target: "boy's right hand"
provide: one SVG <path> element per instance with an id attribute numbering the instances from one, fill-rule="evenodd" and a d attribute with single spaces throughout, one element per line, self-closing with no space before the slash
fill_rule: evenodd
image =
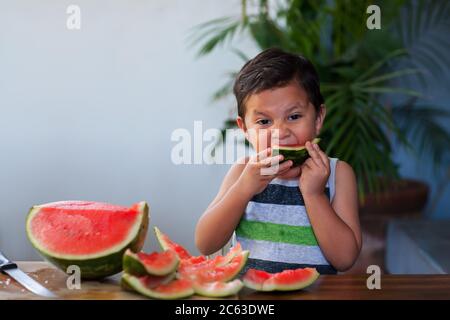
<path id="1" fill-rule="evenodd" d="M 283 155 L 271 156 L 271 148 L 267 148 L 254 156 L 250 157 L 237 182 L 236 182 L 242 192 L 246 193 L 250 198 L 264 190 L 270 182 L 279 175 L 281 175 L 289 170 L 293 164 L 291 160 L 280 163 L 283 159 Z"/>

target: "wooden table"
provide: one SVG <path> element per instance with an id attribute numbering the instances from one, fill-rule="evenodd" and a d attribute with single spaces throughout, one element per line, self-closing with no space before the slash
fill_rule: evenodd
<path id="1" fill-rule="evenodd" d="M 293 299 L 308 300 L 324 300 L 334 299 L 357 300 L 380 299 L 450 299 L 450 275 L 382 275 L 381 282 L 381 290 L 368 290 L 366 284 L 367 275 L 323 275 L 311 286 L 304 290 L 282 293 L 261 293 L 245 288 L 240 291 L 239 296 L 227 298 L 233 300 L 239 299 L 243 300 L 278 299 L 289 300 Z M 66 284 L 68 275 L 45 262 L 17 262 L 20 268 L 42 284 L 54 292 L 62 299 L 100 299 L 105 300 L 124 299 L 147 299 L 141 295 L 122 290 L 119 284 L 120 276 L 111 277 L 101 281 L 82 281 L 80 290 L 68 290 Z M 0 299 L 44 299 L 35 295 L 22 288 L 19 284 L 4 274 L 0 274 Z M 194 295 L 191 299 L 206 299 Z"/>

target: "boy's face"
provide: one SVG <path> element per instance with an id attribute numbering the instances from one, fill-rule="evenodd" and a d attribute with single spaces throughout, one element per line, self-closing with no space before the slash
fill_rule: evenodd
<path id="1" fill-rule="evenodd" d="M 316 112 L 314 106 L 311 104 L 305 91 L 297 82 L 293 81 L 287 85 L 279 88 L 265 90 L 249 96 L 245 104 L 245 118 L 237 117 L 238 126 L 245 132 L 247 138 L 257 152 L 260 152 L 273 144 L 286 145 L 303 145 L 307 142 L 315 138 L 320 132 L 326 112 L 325 106 L 322 105 L 319 113 Z"/>

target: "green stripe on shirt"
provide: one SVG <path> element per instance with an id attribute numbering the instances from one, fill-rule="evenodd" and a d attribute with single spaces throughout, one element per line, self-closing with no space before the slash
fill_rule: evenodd
<path id="1" fill-rule="evenodd" d="M 274 242 L 280 242 L 300 245 L 317 246 L 318 244 L 312 228 L 311 226 L 295 226 L 263 222 L 245 220 L 241 220 L 236 230 L 236 235 L 242 237 L 255 240 L 262 240 Z"/>

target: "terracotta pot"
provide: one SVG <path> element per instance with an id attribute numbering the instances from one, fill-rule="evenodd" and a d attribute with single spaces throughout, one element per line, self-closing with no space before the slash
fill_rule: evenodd
<path id="1" fill-rule="evenodd" d="M 424 208 L 427 202 L 429 191 L 428 185 L 421 181 L 410 179 L 401 179 L 398 181 L 391 183 L 387 189 L 380 194 L 377 195 L 371 194 L 366 195 L 365 202 L 360 205 L 360 214 L 363 215 L 373 214 L 380 215 L 392 215 L 396 216 L 400 214 L 405 214 L 421 212 Z"/>
<path id="2" fill-rule="evenodd" d="M 362 249 L 359 257 L 354 266 L 345 273 L 356 274 L 366 273 L 366 270 L 369 265 L 379 265 L 383 273 L 386 271 L 384 262 L 386 234 L 387 226 L 391 219 L 405 218 L 406 219 L 420 219 L 428 198 L 429 189 L 427 185 L 420 181 L 409 179 L 401 179 L 400 181 L 390 184 L 386 191 L 376 196 L 372 194 L 367 194 L 364 204 L 360 204 L 360 218 L 363 241 Z"/>

